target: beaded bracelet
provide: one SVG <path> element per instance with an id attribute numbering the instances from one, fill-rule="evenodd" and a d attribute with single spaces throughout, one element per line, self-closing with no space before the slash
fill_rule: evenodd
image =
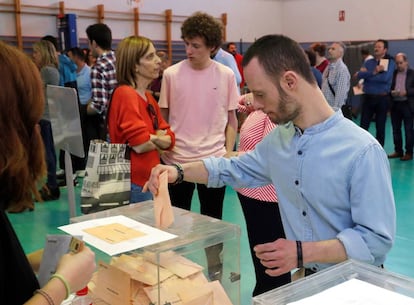
<path id="1" fill-rule="evenodd" d="M 38 290 L 35 290 L 34 294 L 39 294 L 43 296 L 47 301 L 49 305 L 55 305 L 55 304 L 53 300 L 47 292 L 41 289 L 36 289 Z"/>
<path id="2" fill-rule="evenodd" d="M 57 273 L 56 273 L 51 276 L 51 279 L 56 278 L 60 280 L 63 284 L 66 290 L 66 295 L 65 299 L 66 299 L 70 296 L 71 292 L 70 286 L 69 285 L 65 278 L 61 275 Z"/>
<path id="3" fill-rule="evenodd" d="M 300 241 L 296 241 L 297 251 L 297 268 L 301 268 L 304 267 L 303 264 L 303 257 L 302 246 L 302 242 Z"/>
<path id="4" fill-rule="evenodd" d="M 184 171 L 181 165 L 182 164 L 177 163 L 173 163 L 175 164 L 171 164 L 177 169 L 177 173 L 178 175 L 176 181 L 172 183 L 172 185 L 176 185 L 182 183 L 184 179 Z"/>

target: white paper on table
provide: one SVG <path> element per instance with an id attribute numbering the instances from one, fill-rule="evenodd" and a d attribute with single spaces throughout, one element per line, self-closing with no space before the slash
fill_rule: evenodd
<path id="1" fill-rule="evenodd" d="M 353 91 L 353 94 L 356 95 L 360 95 L 364 94 L 363 87 L 364 86 L 359 86 L 357 85 L 352 87 Z"/>
<path id="2" fill-rule="evenodd" d="M 87 243 L 111 256 L 130 251 L 150 245 L 172 239 L 177 237 L 176 235 L 160 230 L 144 224 L 122 215 L 107 217 L 98 219 L 94 219 L 58 227 L 61 230 L 69 234 L 76 236 L 82 236 L 84 241 Z M 87 229 L 105 225 L 113 224 L 118 223 L 135 230 L 145 233 L 146 235 L 124 241 L 115 244 L 111 244 L 84 231 L 84 229 Z"/>
<path id="3" fill-rule="evenodd" d="M 345 282 L 309 297 L 302 299 L 302 300 L 290 303 L 287 305 L 329 305 L 333 304 L 338 305 L 391 305 L 389 304 L 398 305 L 414 305 L 414 299 L 403 295 L 357 279 L 352 279 Z"/>

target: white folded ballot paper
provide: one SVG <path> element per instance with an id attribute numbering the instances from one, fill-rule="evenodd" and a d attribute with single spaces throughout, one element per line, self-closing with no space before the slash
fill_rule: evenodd
<path id="1" fill-rule="evenodd" d="M 384 67 L 384 71 L 388 71 L 389 61 L 389 59 L 380 59 L 379 65 Z"/>
<path id="2" fill-rule="evenodd" d="M 118 254 L 130 251 L 171 239 L 176 238 L 176 235 L 160 230 L 144 224 L 122 215 L 105 217 L 62 226 L 59 229 L 75 236 L 82 236 L 83 241 L 112 256 Z"/>

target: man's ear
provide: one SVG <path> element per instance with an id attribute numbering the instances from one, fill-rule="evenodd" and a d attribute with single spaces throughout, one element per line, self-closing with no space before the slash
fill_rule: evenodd
<path id="1" fill-rule="evenodd" d="M 281 79 L 281 85 L 284 89 L 288 90 L 292 90 L 296 88 L 298 79 L 297 80 L 297 75 L 295 72 L 291 71 L 287 71 L 283 73 Z"/>

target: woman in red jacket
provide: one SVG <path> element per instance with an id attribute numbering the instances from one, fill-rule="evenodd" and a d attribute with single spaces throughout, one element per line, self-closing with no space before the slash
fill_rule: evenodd
<path id="1" fill-rule="evenodd" d="M 173 148 L 175 143 L 175 136 L 169 125 L 162 117 L 158 104 L 147 89 L 153 80 L 158 77 L 161 60 L 157 55 L 153 43 L 148 38 L 137 36 L 130 36 L 121 41 L 116 50 L 116 75 L 119 86 L 115 90 L 112 96 L 110 108 L 108 115 L 108 128 L 111 143 L 127 143 L 131 148 L 131 195 L 130 202 L 134 203 L 152 199 L 152 194 L 148 192 L 142 192 L 142 188 L 148 179 L 152 168 L 160 162 L 160 155 L 163 150 L 169 150 Z"/>

